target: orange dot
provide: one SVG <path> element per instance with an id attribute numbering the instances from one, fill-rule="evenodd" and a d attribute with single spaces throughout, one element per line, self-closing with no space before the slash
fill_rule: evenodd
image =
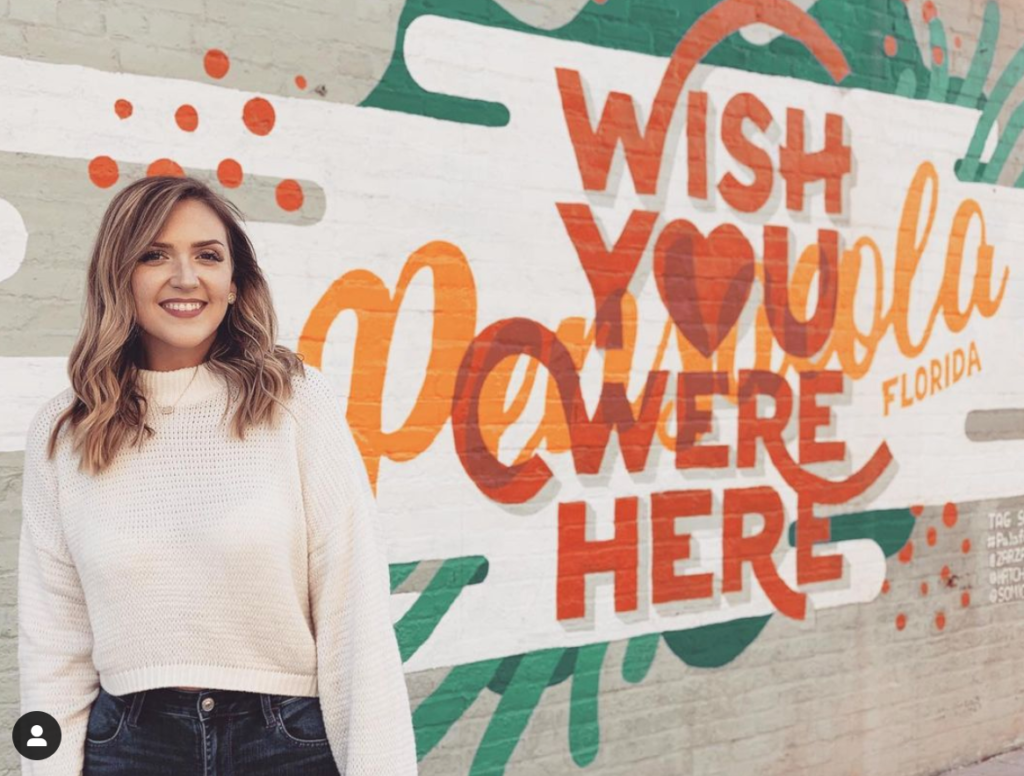
<path id="1" fill-rule="evenodd" d="M 943 522 L 947 528 L 951 528 L 955 526 L 958 520 L 958 511 L 956 505 L 952 503 L 948 503 L 944 506 L 943 513 Z"/>
<path id="2" fill-rule="evenodd" d="M 242 168 L 236 160 L 228 158 L 221 161 L 218 166 L 217 171 L 218 178 L 222 185 L 229 188 L 236 188 L 241 184 L 243 177 Z"/>
<path id="3" fill-rule="evenodd" d="M 920 587 L 921 593 L 921 594 L 925 596 L 927 595 L 929 590 L 929 586 L 927 582 L 922 582 Z"/>
<path id="4" fill-rule="evenodd" d="M 967 555 L 971 549 L 971 543 L 970 539 L 964 539 L 961 546 L 962 552 Z"/>
<path id="5" fill-rule="evenodd" d="M 265 136 L 273 129 L 275 122 L 275 112 L 273 106 L 265 99 L 257 97 L 249 100 L 245 105 L 243 111 L 243 120 L 247 128 L 256 135 Z"/>
<path id="6" fill-rule="evenodd" d="M 901 631 L 905 628 L 907 621 L 907 616 L 901 613 L 897 615 L 896 620 L 896 626 L 897 630 Z"/>
<path id="7" fill-rule="evenodd" d="M 97 186 L 101 188 L 107 188 L 116 183 L 119 177 L 119 172 L 117 164 L 110 156 L 98 156 L 90 161 L 88 167 L 89 176 L 92 182 Z"/>
<path id="8" fill-rule="evenodd" d="M 198 124 L 198 116 L 194 107 L 188 104 L 184 104 L 178 108 L 175 114 L 175 119 L 177 124 L 182 130 L 190 132 L 195 130 Z"/>
<path id="9" fill-rule="evenodd" d="M 206 72 L 210 77 L 218 79 L 222 78 L 228 72 L 230 65 L 229 59 L 227 55 L 224 51 L 217 49 L 209 49 L 204 56 L 204 67 Z"/>
<path id="10" fill-rule="evenodd" d="M 937 542 L 937 530 L 933 527 L 929 527 L 927 534 L 927 542 L 929 546 L 934 546 Z"/>
<path id="11" fill-rule="evenodd" d="M 951 571 L 948 565 L 942 568 L 940 576 L 943 581 L 945 581 L 949 579 L 951 575 Z"/>
<path id="12" fill-rule="evenodd" d="M 936 614 L 935 621 L 936 627 L 940 630 L 944 629 L 946 622 L 945 616 L 943 612 L 939 612 Z"/>
<path id="13" fill-rule="evenodd" d="M 132 115 L 133 111 L 132 103 L 125 99 L 118 99 L 115 103 L 115 111 L 118 116 L 123 119 L 127 118 Z"/>
<path id="14" fill-rule="evenodd" d="M 925 22 L 929 23 L 938 16 L 937 11 L 933 0 L 926 0 L 922 8 L 922 15 Z"/>
<path id="15" fill-rule="evenodd" d="M 289 211 L 293 211 L 297 210 L 302 206 L 304 199 L 304 195 L 301 186 L 297 181 L 290 179 L 285 179 L 280 182 L 276 189 L 276 197 L 278 205 L 284 210 Z"/>
<path id="16" fill-rule="evenodd" d="M 956 35 L 954 39 L 954 44 L 957 49 L 960 49 L 962 46 L 962 39 L 960 35 Z"/>
<path id="17" fill-rule="evenodd" d="M 924 509 L 923 505 L 912 505 L 910 508 L 910 512 L 916 517 L 921 515 Z"/>
<path id="18" fill-rule="evenodd" d="M 175 162 L 166 158 L 162 158 L 155 161 L 147 168 L 147 177 L 166 175 L 180 177 L 184 177 L 184 172 L 180 166 Z"/>
<path id="19" fill-rule="evenodd" d="M 961 607 L 965 608 L 969 607 L 970 603 L 970 593 L 965 591 L 961 596 Z"/>
<path id="20" fill-rule="evenodd" d="M 901 563 L 907 564 L 913 559 L 913 542 L 908 541 L 900 551 L 898 555 L 898 558 Z"/>
<path id="21" fill-rule="evenodd" d="M 932 54 L 933 60 L 936 65 L 940 66 L 944 63 L 945 53 L 939 46 L 935 46 L 932 50 Z"/>
<path id="22" fill-rule="evenodd" d="M 307 82 L 305 77 L 301 75 L 297 75 L 295 78 L 295 82 L 296 86 L 300 89 L 305 89 L 307 85 Z"/>
<path id="23" fill-rule="evenodd" d="M 886 594 L 890 591 L 891 587 L 890 583 L 887 578 L 883 583 L 882 590 L 882 594 Z"/>
<path id="24" fill-rule="evenodd" d="M 897 42 L 894 36 L 891 35 L 887 35 L 884 40 L 884 46 L 883 46 L 885 54 L 889 57 L 894 57 L 897 52 Z"/>

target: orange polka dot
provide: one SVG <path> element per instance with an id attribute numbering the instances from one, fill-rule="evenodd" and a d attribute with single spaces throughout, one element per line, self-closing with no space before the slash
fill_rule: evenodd
<path id="1" fill-rule="evenodd" d="M 928 594 L 929 590 L 929 586 L 927 582 L 922 582 L 920 586 L 921 593 L 924 597 Z"/>
<path id="2" fill-rule="evenodd" d="M 107 188 L 116 183 L 119 177 L 119 172 L 117 163 L 110 156 L 98 156 L 90 161 L 88 167 L 89 176 L 93 184 L 101 188 Z"/>
<path id="3" fill-rule="evenodd" d="M 943 630 L 946 624 L 946 620 L 945 616 L 943 612 L 939 612 L 936 614 L 935 621 L 936 626 L 939 630 Z"/>
<path id="4" fill-rule="evenodd" d="M 125 99 L 118 99 L 115 103 L 115 113 L 122 119 L 130 117 L 133 112 L 133 106 L 131 102 Z"/>
<path id="5" fill-rule="evenodd" d="M 890 583 L 888 579 L 883 581 L 882 592 L 883 594 L 887 594 L 890 591 L 891 587 Z"/>
<path id="6" fill-rule="evenodd" d="M 946 527 L 951 528 L 955 526 L 958 520 L 958 510 L 955 504 L 951 503 L 947 503 L 944 507 L 943 512 L 943 522 Z"/>
<path id="7" fill-rule="evenodd" d="M 177 124 L 182 130 L 190 132 L 196 130 L 198 123 L 198 116 L 194 107 L 190 105 L 186 104 L 179 107 L 175 114 L 175 119 Z"/>
<path id="8" fill-rule="evenodd" d="M 924 509 L 923 505 L 911 505 L 910 510 L 913 516 L 917 517 L 921 515 Z"/>
<path id="9" fill-rule="evenodd" d="M 901 563 L 907 564 L 913 559 L 913 542 L 908 541 L 900 551 L 898 555 L 898 558 Z"/>
<path id="10" fill-rule="evenodd" d="M 265 99 L 257 97 L 249 100 L 245 105 L 243 111 L 243 120 L 247 128 L 256 135 L 264 136 L 270 133 L 274 126 L 276 117 L 273 106 Z"/>
<path id="11" fill-rule="evenodd" d="M 933 0 L 926 0 L 922 8 L 922 15 L 925 22 L 929 23 L 938 16 L 936 7 Z"/>
<path id="12" fill-rule="evenodd" d="M 970 539 L 964 539 L 961 546 L 962 552 L 965 554 L 969 553 L 971 549 L 971 543 Z"/>
<path id="13" fill-rule="evenodd" d="M 285 179 L 280 182 L 276 189 L 276 197 L 278 205 L 284 210 L 289 211 L 293 211 L 297 210 L 302 206 L 304 199 L 304 195 L 301 186 L 297 181 L 290 179 Z"/>
<path id="14" fill-rule="evenodd" d="M 970 593 L 966 591 L 961 594 L 961 607 L 965 608 L 969 607 L 970 603 Z"/>
<path id="15" fill-rule="evenodd" d="M 951 571 L 948 565 L 942 568 L 940 576 L 943 581 L 945 581 L 949 579 L 951 575 Z"/>
<path id="16" fill-rule="evenodd" d="M 957 35 L 956 37 L 955 35 L 954 42 L 955 48 L 960 49 L 962 46 L 962 40 L 961 36 Z"/>
<path id="17" fill-rule="evenodd" d="M 905 628 L 907 621 L 907 616 L 901 613 L 897 615 L 896 620 L 896 626 L 897 630 L 901 631 Z"/>
<path id="18" fill-rule="evenodd" d="M 890 35 L 887 35 L 884 40 L 883 50 L 888 57 L 894 57 L 897 52 L 897 42 L 894 36 Z"/>
<path id="19" fill-rule="evenodd" d="M 217 49 L 209 49 L 204 56 L 204 67 L 207 74 L 213 78 L 219 79 L 225 76 L 229 70 L 230 64 L 229 58 L 224 51 Z"/>
<path id="20" fill-rule="evenodd" d="M 236 188 L 241 184 L 243 177 L 242 168 L 236 160 L 228 158 L 221 161 L 218 166 L 217 171 L 217 175 L 221 184 L 229 188 Z"/>
<path id="21" fill-rule="evenodd" d="M 933 527 L 929 527 L 927 534 L 927 542 L 929 546 L 935 546 L 937 542 L 937 530 Z"/>
<path id="22" fill-rule="evenodd" d="M 147 168 L 147 177 L 166 175 L 180 177 L 184 176 L 184 170 L 175 162 L 166 158 L 162 158 L 155 161 Z"/>
<path id="23" fill-rule="evenodd" d="M 295 78 L 295 82 L 296 86 L 300 89 L 305 89 L 307 85 L 307 82 L 305 77 L 301 75 L 297 75 Z"/>
<path id="24" fill-rule="evenodd" d="M 945 53 L 941 47 L 937 46 L 932 48 L 932 57 L 935 64 L 939 66 L 943 66 L 945 55 Z"/>

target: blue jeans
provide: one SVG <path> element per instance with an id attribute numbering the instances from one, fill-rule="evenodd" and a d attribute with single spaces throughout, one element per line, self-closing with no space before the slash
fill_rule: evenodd
<path id="1" fill-rule="evenodd" d="M 116 697 L 101 689 L 90 711 L 86 738 L 83 776 L 215 776 L 222 775 L 271 776 L 290 774 L 309 776 L 339 776 L 326 735 L 319 698 L 216 690 L 188 692 L 165 687 Z"/>

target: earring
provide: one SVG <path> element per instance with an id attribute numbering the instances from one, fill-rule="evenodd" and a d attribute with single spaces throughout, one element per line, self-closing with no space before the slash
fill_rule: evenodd
<path id="1" fill-rule="evenodd" d="M 228 302 L 229 304 L 233 304 L 235 302 L 236 296 L 234 293 L 229 293 L 228 298 Z"/>

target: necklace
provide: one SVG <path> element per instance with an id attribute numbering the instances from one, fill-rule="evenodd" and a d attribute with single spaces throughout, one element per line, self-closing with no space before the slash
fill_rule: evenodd
<path id="1" fill-rule="evenodd" d="M 165 406 L 154 401 L 162 414 L 172 414 L 177 404 L 191 385 L 198 373 L 200 367 L 197 366 L 188 384 L 173 404 Z"/>

